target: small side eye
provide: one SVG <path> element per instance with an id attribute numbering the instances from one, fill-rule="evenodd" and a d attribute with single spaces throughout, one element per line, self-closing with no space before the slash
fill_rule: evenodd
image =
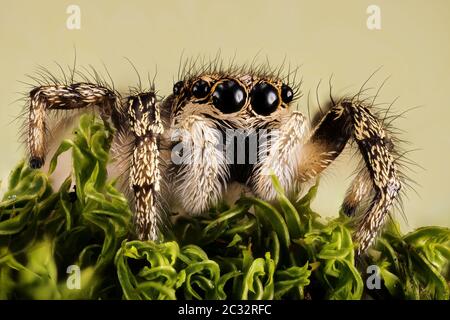
<path id="1" fill-rule="evenodd" d="M 181 91 L 183 87 L 184 84 L 183 81 L 178 81 L 178 82 L 174 84 L 173 89 L 173 93 L 174 95 L 178 95 Z"/>
<path id="2" fill-rule="evenodd" d="M 246 93 L 244 89 L 239 83 L 233 80 L 224 80 L 217 85 L 212 96 L 212 100 L 215 107 L 224 113 L 233 113 L 238 111 L 242 108 L 245 103 L 246 99 Z"/>
<path id="3" fill-rule="evenodd" d="M 284 103 L 288 103 L 292 101 L 294 96 L 293 90 L 287 85 L 285 84 L 283 84 L 281 90 L 281 96 L 282 100 Z"/>
<path id="4" fill-rule="evenodd" d="M 192 89 L 192 93 L 194 97 L 199 99 L 201 98 L 205 98 L 208 94 L 210 91 L 210 87 L 208 82 L 204 80 L 200 79 L 201 80 L 196 81 L 193 86 Z"/>
<path id="5" fill-rule="evenodd" d="M 251 102 L 252 108 L 257 114 L 264 115 L 268 115 L 275 111 L 279 105 L 279 99 L 277 90 L 274 86 L 266 82 L 260 82 L 254 86 L 251 92 Z"/>

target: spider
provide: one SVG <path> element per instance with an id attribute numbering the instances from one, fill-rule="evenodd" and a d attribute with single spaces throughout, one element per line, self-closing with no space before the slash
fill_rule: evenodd
<path id="1" fill-rule="evenodd" d="M 359 217 L 354 234 L 358 254 L 364 253 L 374 242 L 399 194 L 402 183 L 395 154 L 394 140 L 381 119 L 372 109 L 372 104 L 360 98 L 360 93 L 331 102 L 329 108 L 312 128 L 303 114 L 292 107 L 299 95 L 299 89 L 275 72 L 247 67 L 226 69 L 210 65 L 199 70 L 186 72 L 173 87 L 173 93 L 165 98 L 158 97 L 153 86 L 147 90 L 134 90 L 125 97 L 109 86 L 95 81 L 70 82 L 62 83 L 55 81 L 37 86 L 29 93 L 29 106 L 27 121 L 27 141 L 30 168 L 38 169 L 44 165 L 48 141 L 48 124 L 47 114 L 59 110 L 82 110 L 93 107 L 98 110 L 105 121 L 110 121 L 116 130 L 113 151 L 117 158 L 124 158 L 128 164 L 128 186 L 133 198 L 134 224 L 137 237 L 142 240 L 159 240 L 165 214 L 172 203 L 191 215 L 200 215 L 223 199 L 230 183 L 238 183 L 263 200 L 275 201 L 276 193 L 272 183 L 271 174 L 275 175 L 290 197 L 297 197 L 305 184 L 317 178 L 342 152 L 348 143 L 360 151 L 363 165 L 348 189 L 342 207 L 345 214 Z M 244 143 L 245 161 L 236 163 L 236 156 L 229 157 L 223 148 L 217 147 L 229 132 L 243 132 L 247 139 L 251 134 L 266 138 L 252 150 Z M 247 161 L 253 155 L 256 161 Z"/>

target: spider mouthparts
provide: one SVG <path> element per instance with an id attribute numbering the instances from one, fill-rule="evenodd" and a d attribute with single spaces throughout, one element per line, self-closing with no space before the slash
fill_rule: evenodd
<path id="1" fill-rule="evenodd" d="M 33 169 L 38 169 L 42 167 L 43 165 L 43 160 L 40 158 L 31 158 L 29 162 L 29 166 Z"/>

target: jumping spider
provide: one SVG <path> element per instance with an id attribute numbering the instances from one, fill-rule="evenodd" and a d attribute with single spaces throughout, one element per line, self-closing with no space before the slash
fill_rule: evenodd
<path id="1" fill-rule="evenodd" d="M 393 140 L 381 120 L 371 109 L 371 104 L 359 98 L 359 94 L 332 102 L 330 108 L 312 130 L 308 130 L 308 122 L 302 112 L 290 110 L 298 91 L 274 73 L 246 68 L 223 69 L 210 66 L 198 72 L 189 72 L 173 85 L 173 93 L 164 99 L 158 97 L 153 89 L 134 91 L 124 98 L 115 90 L 105 84 L 88 82 L 48 83 L 36 87 L 30 92 L 27 128 L 30 168 L 41 168 L 45 162 L 48 125 L 46 118 L 48 112 L 54 110 L 72 110 L 96 107 L 106 122 L 111 120 L 116 130 L 113 152 L 119 157 L 127 159 L 129 168 L 128 185 L 134 199 L 134 222 L 138 239 L 158 240 L 167 203 L 177 203 L 185 212 L 195 215 L 202 214 L 221 200 L 229 184 L 236 181 L 246 186 L 256 196 L 267 201 L 273 201 L 276 195 L 269 172 L 275 174 L 290 197 L 298 196 L 301 186 L 317 177 L 337 158 L 349 141 L 354 141 L 362 156 L 364 167 L 359 171 L 347 192 L 342 208 L 347 215 L 354 216 L 357 209 L 364 207 L 353 238 L 358 244 L 358 253 L 363 253 L 374 241 L 400 191 L 401 181 L 397 168 Z M 217 147 L 220 137 L 216 134 L 228 130 L 241 130 L 272 138 L 258 146 L 258 160 L 253 163 L 231 163 L 222 149 Z M 192 147 L 199 152 L 176 151 L 183 161 L 176 163 L 172 159 L 179 143 L 184 147 Z M 176 135 L 177 130 L 188 133 Z M 247 146 L 246 157 L 250 153 Z"/>

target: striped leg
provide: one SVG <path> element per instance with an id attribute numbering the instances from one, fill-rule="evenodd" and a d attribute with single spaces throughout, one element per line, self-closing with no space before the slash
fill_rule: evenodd
<path id="1" fill-rule="evenodd" d="M 305 181 L 315 176 L 325 169 L 341 152 L 351 137 L 355 140 L 362 155 L 367 171 L 362 171 L 357 176 L 348 193 L 343 206 L 346 213 L 352 213 L 360 201 L 370 195 L 374 195 L 357 228 L 354 239 L 358 244 L 358 254 L 363 253 L 373 242 L 382 226 L 393 203 L 398 196 L 401 185 L 394 159 L 391 153 L 392 146 L 381 123 L 370 111 L 368 107 L 350 99 L 344 99 L 330 109 L 317 126 L 310 139 L 305 146 L 299 169 L 300 175 Z"/>
<path id="2" fill-rule="evenodd" d="M 381 124 L 370 112 L 367 107 L 353 104 L 346 101 L 345 106 L 352 118 L 353 129 L 353 134 L 370 174 L 371 179 L 373 184 L 374 194 L 372 201 L 356 231 L 355 240 L 359 244 L 358 253 L 362 253 L 371 245 L 386 219 L 389 211 L 393 203 L 398 196 L 401 188 L 401 182 L 397 172 L 396 164 L 391 152 L 392 144 Z"/>
<path id="3" fill-rule="evenodd" d="M 159 148 L 158 139 L 159 135 L 163 133 L 163 127 L 160 117 L 159 108 L 156 102 L 156 96 L 152 91 L 131 96 L 128 99 L 128 111 L 130 128 L 134 136 L 134 148 L 131 159 L 130 178 L 130 186 L 134 193 L 135 201 L 135 212 L 134 221 L 137 235 L 140 240 L 158 240 L 158 226 L 161 217 L 158 214 L 157 195 L 160 190 L 160 185 L 161 175 L 159 165 Z"/>
<path id="4" fill-rule="evenodd" d="M 47 142 L 47 130 L 46 115 L 49 110 L 72 110 L 84 108 L 92 106 L 97 106 L 101 108 L 102 115 L 108 116 L 118 108 L 116 108 L 118 99 L 114 92 L 104 87 L 88 83 L 75 83 L 70 85 L 49 85 L 37 87 L 30 92 L 30 103 L 28 119 L 28 135 L 27 144 L 30 155 L 29 164 L 31 168 L 38 168 L 42 167 L 45 161 Z"/>

